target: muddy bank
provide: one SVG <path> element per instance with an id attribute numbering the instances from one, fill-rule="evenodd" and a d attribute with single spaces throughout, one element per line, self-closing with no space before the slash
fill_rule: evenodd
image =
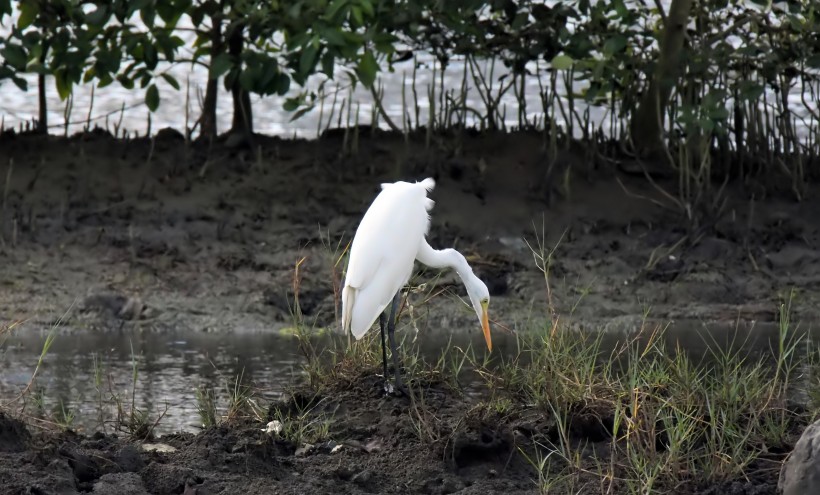
<path id="1" fill-rule="evenodd" d="M 256 149 L 223 142 L 187 145 L 174 131 L 162 131 L 155 140 L 121 141 L 100 132 L 68 138 L 4 135 L 0 140 L 0 167 L 6 192 L 0 214 L 0 323 L 22 321 L 15 332 L 41 331 L 59 321 L 68 332 L 136 331 L 271 332 L 293 325 L 291 310 L 296 288 L 305 322 L 318 327 L 334 325 L 334 285 L 340 282 L 339 256 L 382 180 L 437 178 L 430 244 L 461 249 L 492 290 L 491 315 L 495 332 L 530 330 L 549 317 L 549 303 L 560 316 L 593 327 L 632 330 L 647 311 L 660 320 L 734 321 L 739 318 L 775 324 L 777 304 L 795 287 L 792 320 L 809 324 L 819 318 L 820 284 L 818 198 L 813 184 L 803 202 L 794 202 L 786 192 L 761 196 L 759 187 L 727 186 L 725 215 L 695 227 L 659 203 L 666 201 L 654 186 L 611 160 L 587 160 L 581 149 L 561 153 L 555 170 L 547 174 L 539 136 L 526 134 L 467 136 L 457 150 L 445 140 L 424 152 L 421 138 L 407 145 L 400 136 L 362 133 L 357 155 L 342 154 L 342 137 L 332 134 L 318 141 L 289 141 L 259 137 Z M 466 397 L 438 383 L 424 384 L 426 408 L 421 412 L 406 398 L 382 397 L 372 371 L 342 389 L 280 404 L 264 417 L 327 426 L 321 440 L 300 442 L 264 433 L 265 421 L 241 420 L 194 434 L 179 434 L 151 440 L 167 451 L 155 451 L 120 435 L 39 432 L 4 416 L 0 420 L 0 484 L 11 493 L 288 493 L 535 493 L 536 470 L 519 455 L 519 447 L 532 454 L 537 438 L 555 436 L 555 420 L 545 412 L 518 408 L 505 415 L 491 415 L 476 397 Z M 455 300 L 465 292 L 454 275 L 424 272 L 415 277 L 401 332 L 470 332 L 481 342 L 474 315 Z M 695 482 L 668 488 L 678 493 L 774 493 L 779 463 L 787 445 L 761 465 L 749 468 L 750 477 L 707 487 Z M 608 443 L 597 424 L 580 424 L 571 437 L 599 455 Z M 581 474 L 579 484 L 590 493 L 601 493 L 601 479 Z M 539 266 L 550 251 L 549 290 Z M 657 184 L 674 192 L 675 179 L 658 177 Z M 301 259 L 298 284 L 294 285 L 294 268 Z"/>
<path id="2" fill-rule="evenodd" d="M 4 134 L 0 146 L 0 172 L 10 179 L 0 215 L 0 253 L 4 267 L 0 277 L 0 317 L 2 321 L 26 320 L 22 328 L 46 328 L 70 309 L 62 324 L 74 329 L 111 329 L 139 323 L 141 328 L 205 331 L 266 331 L 291 324 L 294 266 L 303 257 L 298 300 L 307 320 L 320 327 L 334 323 L 334 286 L 341 276 L 336 261 L 382 180 L 437 178 L 430 244 L 461 249 L 491 288 L 491 316 L 499 330 L 518 330 L 545 316 L 548 296 L 533 250 L 539 243 L 552 257 L 549 298 L 558 313 L 589 323 L 628 330 L 649 309 L 652 316 L 667 320 L 774 320 L 777 302 L 791 287 L 800 290 L 793 308 L 796 321 L 817 320 L 820 295 L 818 198 L 811 184 L 803 202 L 793 201 L 787 190 L 761 195 L 761 187 L 731 184 L 726 188 L 724 216 L 702 220 L 697 229 L 668 207 L 669 201 L 640 174 L 628 173 L 628 159 L 603 160 L 587 157 L 582 148 L 563 151 L 548 175 L 539 134 L 466 135 L 458 148 L 447 138 L 425 152 L 421 136 L 408 144 L 399 136 L 362 131 L 356 155 L 343 153 L 343 137 L 333 133 L 317 141 L 291 141 L 259 136 L 254 149 L 225 142 L 186 145 L 176 131 L 164 130 L 155 139 L 115 140 L 104 131 L 64 138 Z M 428 271 L 414 281 L 429 282 L 410 295 L 422 331 L 478 331 L 469 310 L 458 307 L 451 297 L 465 292 L 452 273 L 437 279 Z M 657 177 L 657 184 L 674 193 L 678 185 L 674 178 Z M 420 303 L 443 286 L 449 295 Z"/>
<path id="3" fill-rule="evenodd" d="M 583 469 L 572 473 L 571 486 L 560 481 L 567 478 L 567 464 L 549 444 L 558 440 L 556 420 L 536 409 L 516 405 L 502 411 L 476 399 L 467 398 L 440 382 L 414 382 L 414 398 L 383 396 L 381 380 L 368 371 L 346 386 L 317 393 L 303 389 L 272 405 L 263 421 L 242 419 L 206 429 L 198 434 L 176 434 L 140 442 L 122 436 L 98 434 L 87 436 L 70 433 L 29 432 L 21 422 L 0 414 L 0 485 L 4 494 L 38 493 L 163 494 L 203 495 L 221 493 L 300 494 L 417 493 L 421 494 L 538 493 L 539 470 L 522 453 L 535 460 L 553 457 L 543 474 L 554 479 L 554 491 L 587 494 L 602 493 L 602 487 L 610 485 L 616 494 L 628 488 L 623 480 L 600 478 L 600 466 L 628 465 L 628 461 L 615 454 L 602 421 L 579 413 L 570 425 L 568 438 L 578 449 Z M 776 494 L 777 466 L 785 453 L 770 453 L 765 460 L 746 468 L 747 477 L 706 484 L 698 475 L 682 475 L 687 481 L 655 488 L 682 494 Z M 285 427 L 279 432 L 264 432 L 266 420 L 277 420 Z"/>

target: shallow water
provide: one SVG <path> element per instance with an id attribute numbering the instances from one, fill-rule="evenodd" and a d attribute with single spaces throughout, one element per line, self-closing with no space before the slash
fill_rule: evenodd
<path id="1" fill-rule="evenodd" d="M 165 413 L 156 432 L 196 431 L 199 424 L 195 391 L 201 387 L 212 388 L 217 395 L 219 412 L 224 412 L 229 391 L 240 377 L 243 384 L 251 385 L 262 403 L 275 399 L 305 376 L 301 366 L 306 362 L 295 337 L 277 334 L 242 333 L 134 332 L 124 330 L 99 333 L 84 332 L 59 332 L 37 375 L 33 398 L 39 397 L 47 416 L 51 414 L 61 417 L 63 408 L 74 413 L 74 428 L 95 430 L 100 424 L 100 394 L 95 380 L 98 370 L 102 373 L 101 395 L 104 403 L 111 403 L 111 396 L 119 396 L 130 406 L 132 390 L 137 409 L 150 412 L 152 417 Z M 0 405 L 12 401 L 26 388 L 37 365 L 47 334 L 45 330 L 10 336 L 0 347 Z M 420 350 L 427 355 L 435 355 L 449 342 L 443 337 L 425 340 Z M 104 407 L 107 421 L 112 419 L 114 411 Z M 317 339 L 317 346 L 327 345 L 328 339 Z M 133 388 L 135 359 L 137 372 L 136 389 Z M 465 346 L 470 337 L 464 335 L 461 339 Z"/>
<path id="2" fill-rule="evenodd" d="M 58 334 L 39 371 L 26 413 L 35 414 L 39 400 L 45 417 L 61 417 L 63 409 L 74 414 L 73 427 L 82 430 L 99 430 L 102 409 L 106 428 L 110 431 L 115 412 L 110 399 L 115 394 L 130 404 L 132 391 L 137 409 L 150 412 L 152 418 L 165 413 L 156 430 L 159 434 L 180 431 L 196 431 L 199 426 L 196 398 L 197 387 L 212 387 L 218 398 L 218 412 L 224 412 L 229 389 L 241 375 L 243 382 L 252 385 L 262 404 L 277 397 L 304 376 L 301 366 L 305 362 L 294 337 L 277 334 L 244 333 L 136 332 L 122 330 L 99 333 L 66 331 Z M 710 347 L 737 343 L 751 357 L 769 355 L 779 331 L 774 323 L 734 322 L 718 322 L 709 324 L 693 321 L 671 323 L 666 330 L 667 343 L 672 347 L 678 344 L 692 355 L 708 358 Z M 47 335 L 47 330 L 19 333 L 8 338 L 0 346 L 0 405 L 15 400 L 30 381 Z M 429 359 L 436 359 L 449 344 L 465 348 L 468 344 L 480 350 L 481 339 L 474 333 L 457 333 L 452 335 L 442 332 L 426 336 L 419 341 L 420 352 Z M 517 342 L 513 335 L 497 332 L 494 336 L 494 356 L 510 356 L 516 352 Z M 611 326 L 604 335 L 602 344 L 605 349 L 624 337 L 627 327 Z M 464 383 L 469 392 L 480 393 L 484 384 L 477 381 Z M 94 370 L 101 370 L 102 378 L 98 393 Z M 137 386 L 133 387 L 134 360 L 136 356 Z M 100 392 L 105 407 L 99 408 Z"/>

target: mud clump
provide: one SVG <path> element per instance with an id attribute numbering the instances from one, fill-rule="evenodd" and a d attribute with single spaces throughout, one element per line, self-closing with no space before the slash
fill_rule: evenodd
<path id="1" fill-rule="evenodd" d="M 25 450 L 30 439 L 30 435 L 24 423 L 0 411 L 0 452 L 7 453 L 20 452 Z"/>

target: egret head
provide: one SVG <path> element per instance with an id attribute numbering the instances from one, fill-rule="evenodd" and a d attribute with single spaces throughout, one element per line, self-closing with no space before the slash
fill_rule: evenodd
<path id="1" fill-rule="evenodd" d="M 487 286 L 479 279 L 475 277 L 473 283 L 466 284 L 468 294 L 480 322 L 488 349 L 492 352 L 492 344 L 489 325 L 488 314 L 488 308 L 490 296 Z"/>

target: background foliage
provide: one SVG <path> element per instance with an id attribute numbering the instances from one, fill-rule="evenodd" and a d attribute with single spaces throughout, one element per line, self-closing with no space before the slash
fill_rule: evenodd
<path id="1" fill-rule="evenodd" d="M 732 157 L 733 167 L 746 171 L 762 167 L 753 157 L 788 156 L 784 164 L 788 176 L 803 180 L 817 150 L 820 45 L 817 0 L 789 0 L 772 4 L 756 0 L 672 0 L 664 2 L 613 0 L 571 2 L 520 0 L 425 0 L 409 2 L 394 0 L 135 0 L 0 0 L 0 20 L 9 33 L 0 41 L 0 82 L 30 91 L 21 73 L 40 74 L 40 132 L 46 132 L 44 84 L 55 84 L 61 98 L 68 98 L 76 84 L 93 84 L 100 90 L 113 83 L 143 93 L 146 106 L 153 111 L 161 104 L 160 93 L 180 91 L 180 83 L 167 72 L 175 64 L 198 64 L 208 68 L 210 78 L 197 128 L 201 137 L 214 138 L 217 84 L 221 82 L 234 98 L 233 131 L 253 132 L 253 117 L 249 95 L 288 95 L 283 107 L 297 118 L 319 102 L 322 89 L 307 90 L 309 80 L 345 79 L 370 89 L 380 110 L 379 74 L 403 63 L 413 63 L 417 53 L 433 54 L 442 86 L 428 88 L 432 116 L 426 127 L 437 130 L 465 125 L 469 113 L 483 128 L 506 128 L 509 118 L 498 105 L 501 95 L 511 90 L 522 103 L 517 110 L 519 126 L 592 136 L 599 130 L 576 107 L 577 102 L 604 107 L 611 114 L 610 136 L 639 155 L 674 156 L 670 163 L 687 167 L 687 180 L 700 185 L 713 175 L 712 167 L 703 171 L 704 156 Z M 468 85 L 480 92 L 485 108 L 468 108 L 464 95 L 443 86 L 443 71 L 455 60 L 464 61 L 463 91 Z M 525 78 L 538 78 L 542 105 L 537 119 L 524 107 Z M 390 127 L 407 131 L 404 121 L 397 125 L 381 112 Z M 188 47 L 180 33 L 193 33 Z M 558 95 L 558 86 L 574 89 Z M 488 65 L 498 71 L 481 70 Z"/>

